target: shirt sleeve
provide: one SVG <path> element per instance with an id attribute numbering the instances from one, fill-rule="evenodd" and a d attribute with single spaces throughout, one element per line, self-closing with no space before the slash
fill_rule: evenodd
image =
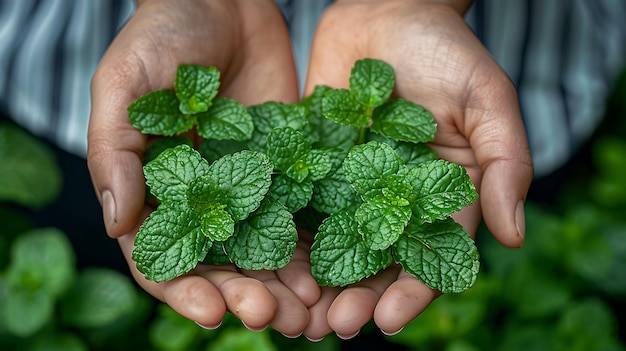
<path id="1" fill-rule="evenodd" d="M 536 177 L 547 175 L 561 166 L 585 143 L 596 129 L 604 116 L 606 101 L 621 71 L 626 67 L 626 2 L 619 0 L 558 0 L 550 1 L 532 0 L 524 1 L 476 0 L 466 17 L 468 23 L 496 60 L 509 76 L 517 88 L 521 110 L 528 136 Z"/>
<path id="2" fill-rule="evenodd" d="M 0 0 L 0 113 L 9 117 L 36 135 L 46 139 L 68 151 L 81 156 L 86 156 L 87 144 L 87 128 L 90 110 L 90 98 L 89 83 L 98 63 L 112 39 L 134 10 L 134 0 L 64 0 L 46 1 L 24 0 Z"/>

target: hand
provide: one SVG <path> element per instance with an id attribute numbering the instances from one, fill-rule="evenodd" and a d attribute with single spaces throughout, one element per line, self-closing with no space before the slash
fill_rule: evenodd
<path id="1" fill-rule="evenodd" d="M 144 203 L 145 188 L 142 170 L 142 159 L 150 140 L 130 125 L 126 108 L 141 95 L 160 88 L 172 88 L 177 67 L 181 63 L 215 66 L 222 72 L 220 95 L 236 99 L 246 106 L 272 100 L 290 103 L 298 101 L 297 80 L 288 34 L 279 10 L 271 0 L 197 1 L 172 1 L 148 0 L 140 3 L 136 12 L 112 43 L 102 60 L 92 80 L 92 110 L 89 129 L 88 164 L 96 192 L 102 204 L 105 225 L 109 236 L 117 238 L 135 279 L 145 290 L 184 316 L 206 327 L 217 327 L 228 309 L 253 331 L 269 326 L 289 336 L 298 335 L 308 323 L 308 307 L 319 298 L 319 289 L 310 274 L 308 256 L 299 248 L 288 266 L 275 272 L 241 272 L 233 266 L 215 267 L 200 265 L 187 275 L 168 282 L 156 283 L 145 280 L 130 258 L 135 236 L 142 221 L 154 208 Z M 189 135 L 195 142 L 198 136 Z"/>
<path id="2" fill-rule="evenodd" d="M 461 164 L 467 169 L 480 194 L 480 202 L 460 212 L 455 218 L 473 236 L 481 219 L 481 208 L 486 224 L 497 240 L 508 247 L 519 247 L 523 244 L 525 227 L 523 205 L 533 173 L 532 164 L 514 86 L 463 21 L 462 15 L 468 6 L 467 1 L 345 0 L 336 3 L 327 10 L 321 19 L 313 42 L 305 91 L 305 95 L 311 93 L 315 85 L 323 84 L 337 88 L 347 88 L 350 70 L 356 60 L 368 57 L 381 59 L 391 64 L 397 73 L 395 95 L 422 105 L 434 115 L 438 125 L 438 132 L 432 146 L 442 158 Z M 344 289 L 324 289 L 320 302 L 310 309 L 312 321 L 304 332 L 311 338 L 319 338 L 332 331 L 343 337 L 352 337 L 372 317 L 382 331 L 389 334 L 397 332 L 430 304 L 439 294 L 399 268 L 394 266 L 376 276 Z"/>

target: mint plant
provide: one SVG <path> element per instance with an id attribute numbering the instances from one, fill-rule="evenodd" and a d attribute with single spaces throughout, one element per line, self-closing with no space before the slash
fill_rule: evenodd
<path id="1" fill-rule="evenodd" d="M 138 268 L 148 279 L 159 281 L 172 279 L 193 269 L 198 263 L 223 264 L 232 263 L 243 269 L 276 269 L 286 266 L 294 252 L 297 239 L 296 225 L 309 227 L 316 233 L 310 256 L 313 275 L 320 285 L 342 286 L 354 283 L 373 275 L 395 262 L 429 286 L 443 292 L 462 292 L 474 284 L 479 269 L 478 252 L 468 233 L 451 218 L 452 214 L 473 203 L 478 195 L 465 168 L 441 159 L 427 144 L 435 138 L 436 126 L 433 116 L 421 106 L 400 98 L 391 98 L 395 84 L 393 67 L 380 60 L 364 59 L 356 62 L 351 72 L 348 90 L 319 86 L 299 103 L 291 104 L 270 101 L 245 108 L 234 100 L 218 97 L 219 73 L 214 67 L 183 65 L 179 67 L 173 89 L 159 90 L 146 94 L 129 106 L 129 117 L 133 125 L 144 133 L 176 137 L 157 142 L 158 150 L 149 152 L 144 170 L 147 185 L 160 204 L 143 224 L 136 238 L 133 256 Z M 179 135 L 194 127 L 203 139 L 197 151 Z M 293 219 L 306 217 L 308 224 Z"/>

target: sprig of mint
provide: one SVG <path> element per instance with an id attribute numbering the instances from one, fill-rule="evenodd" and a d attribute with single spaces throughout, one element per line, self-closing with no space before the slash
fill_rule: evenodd
<path id="1" fill-rule="evenodd" d="M 218 93 L 220 73 L 215 67 L 206 68 L 194 65 L 180 65 L 177 71 L 175 89 L 161 89 L 150 92 L 142 96 L 131 104 L 128 109 L 130 121 L 132 125 L 147 134 L 163 135 L 168 136 L 180 134 L 188 131 L 195 126 L 199 135 L 205 138 L 221 140 L 245 140 L 250 138 L 254 128 L 251 116 L 245 107 L 235 100 L 227 98 L 215 98 Z"/>
<path id="2" fill-rule="evenodd" d="M 129 117 L 133 125 L 145 133 L 174 137 L 158 141 L 147 155 L 144 170 L 147 185 L 160 204 L 143 224 L 136 238 L 133 258 L 147 278 L 156 281 L 168 280 L 192 270 L 198 263 L 217 264 L 233 263 L 243 269 L 277 269 L 289 263 L 298 239 L 294 218 L 306 218 L 306 226 L 316 232 L 310 255 L 313 275 L 320 285 L 342 286 L 360 281 L 388 267 L 394 261 L 429 286 L 444 292 L 460 292 L 472 286 L 478 273 L 478 252 L 471 238 L 450 215 L 475 202 L 478 195 L 464 167 L 443 160 L 426 144 L 434 139 L 436 126 L 433 116 L 421 106 L 403 99 L 391 99 L 396 79 L 393 68 L 382 60 L 364 59 L 356 62 L 351 72 L 348 90 L 319 86 L 299 103 L 292 104 L 270 101 L 247 108 L 228 98 L 218 98 L 219 72 L 213 67 L 180 65 L 173 90 L 162 89 L 146 94 L 129 106 Z M 180 135 L 194 127 L 204 139 L 197 152 Z"/>

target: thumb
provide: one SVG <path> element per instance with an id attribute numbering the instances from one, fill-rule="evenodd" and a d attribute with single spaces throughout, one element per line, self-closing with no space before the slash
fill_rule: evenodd
<path id="1" fill-rule="evenodd" d="M 133 229 L 139 219 L 145 197 L 145 183 L 142 170 L 142 156 L 145 150 L 146 138 L 130 124 L 127 115 L 127 108 L 134 99 L 130 92 L 141 90 L 133 85 L 146 80 L 134 77 L 127 73 L 134 70 L 121 70 L 119 65 L 107 65 L 103 63 L 99 68 L 92 81 L 92 107 L 89 126 L 88 141 L 88 166 L 96 193 L 102 205 L 104 223 L 109 237 L 118 238 Z"/>
<path id="2" fill-rule="evenodd" d="M 497 89 L 493 82 L 481 88 L 473 90 L 472 96 L 481 96 L 480 100 L 470 103 L 474 108 L 467 112 L 465 121 L 469 132 L 469 141 L 483 174 L 480 186 L 480 203 L 485 223 L 492 234 L 502 244 L 509 247 L 522 247 L 525 235 L 525 226 L 524 203 L 533 175 L 533 167 L 524 126 L 521 118 L 515 90 L 510 81 L 506 80 L 503 84 L 497 84 Z M 485 93 L 484 89 L 489 89 L 489 93 Z"/>

